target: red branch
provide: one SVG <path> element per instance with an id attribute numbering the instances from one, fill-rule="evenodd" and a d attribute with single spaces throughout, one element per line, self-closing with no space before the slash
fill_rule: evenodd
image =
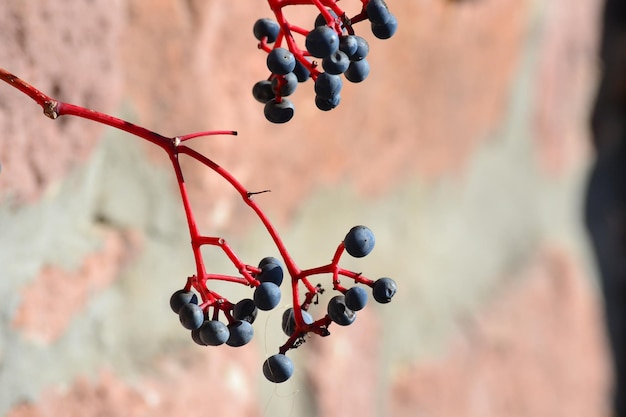
<path id="1" fill-rule="evenodd" d="M 4 69 L 0 68 L 0 79 L 30 97 L 42 108 L 45 115 L 52 119 L 67 115 L 91 120 L 129 133 L 156 145 L 165 151 L 171 161 L 176 177 L 186 216 L 196 268 L 196 274 L 188 278 L 184 289 L 189 290 L 194 289 L 202 296 L 200 305 L 206 312 L 209 307 L 214 307 L 213 319 L 217 319 L 219 311 L 223 312 L 230 324 L 233 320 L 232 311 L 234 305 L 228 299 L 209 289 L 207 280 L 221 280 L 256 287 L 261 283 L 254 277 L 260 272 L 259 268 L 245 263 L 239 258 L 223 238 L 202 235 L 198 228 L 189 199 L 184 177 L 179 160 L 179 155 L 183 154 L 196 160 L 211 169 L 225 180 L 238 192 L 242 199 L 255 213 L 269 233 L 283 260 L 291 279 L 294 314 L 296 324 L 294 333 L 280 349 L 281 353 L 298 346 L 309 331 L 324 336 L 329 334 L 327 329 L 331 321 L 327 315 L 311 324 L 305 324 L 301 311 L 307 310 L 318 294 L 324 291 L 321 285 L 313 286 L 307 277 L 322 274 L 332 274 L 333 289 L 345 293 L 346 289 L 341 284 L 338 276 L 344 276 L 358 282 L 372 287 L 375 282 L 357 273 L 338 267 L 339 260 L 344 250 L 343 243 L 340 243 L 330 264 L 306 270 L 300 270 L 290 255 L 277 231 L 253 198 L 256 193 L 248 191 L 233 175 L 210 159 L 182 143 L 192 139 L 214 135 L 236 135 L 236 131 L 206 131 L 171 137 L 163 136 L 155 132 L 121 119 L 83 107 L 59 101 L 42 92 Z M 201 252 L 202 245 L 217 246 L 222 250 L 242 276 L 235 276 L 207 273 Z M 281 8 L 287 5 L 308 3 L 304 1 L 268 0 L 273 9 L 279 12 Z M 299 286 L 301 282 L 306 289 L 304 300 L 300 299 Z M 315 4 L 327 6 L 335 1 L 321 0 Z M 280 25 L 287 25 L 284 21 Z"/>

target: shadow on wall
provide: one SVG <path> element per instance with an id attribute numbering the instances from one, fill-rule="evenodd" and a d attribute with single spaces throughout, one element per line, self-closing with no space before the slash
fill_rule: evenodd
<path id="1" fill-rule="evenodd" d="M 620 0 L 608 0 L 605 5 L 601 43 L 601 56 L 603 63 L 602 76 L 593 111 L 592 125 L 593 131 L 593 140 L 597 154 L 588 185 L 586 207 L 586 220 L 598 264 L 604 297 L 605 315 L 614 368 L 614 407 L 615 417 L 626 417 L 626 3 Z"/>

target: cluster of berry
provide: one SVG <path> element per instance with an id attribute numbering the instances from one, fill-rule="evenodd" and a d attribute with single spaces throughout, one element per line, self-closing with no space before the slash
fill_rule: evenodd
<path id="1" fill-rule="evenodd" d="M 371 230 L 364 226 L 355 226 L 346 235 L 337 250 L 331 264 L 308 270 L 300 271 L 291 266 L 293 298 L 293 307 L 286 308 L 282 316 L 282 329 L 288 339 L 277 354 L 271 356 L 263 363 L 263 373 L 269 381 L 277 383 L 283 382 L 290 378 L 294 369 L 292 361 L 285 355 L 288 350 L 299 346 L 305 341 L 304 337 L 310 332 L 324 336 L 329 335 L 328 327 L 332 322 L 345 327 L 355 321 L 357 312 L 364 308 L 368 300 L 368 294 L 362 285 L 371 287 L 373 298 L 380 303 L 389 303 L 396 292 L 396 282 L 386 277 L 373 281 L 360 274 L 339 267 L 338 263 L 343 251 L 356 258 L 367 256 L 374 247 L 375 239 Z M 234 304 L 212 292 L 210 296 L 203 296 L 208 289 L 196 280 L 190 279 L 186 287 L 173 293 L 170 299 L 170 305 L 173 311 L 178 314 L 182 326 L 191 331 L 191 337 L 198 345 L 215 346 L 224 344 L 235 347 L 243 346 L 252 340 L 254 334 L 253 325 L 259 310 L 266 311 L 274 309 L 279 303 L 281 298 L 280 288 L 284 277 L 284 270 L 280 260 L 273 257 L 265 257 L 256 268 L 245 266 L 244 270 L 251 272 L 252 279 L 248 281 L 255 288 L 252 299 L 246 298 Z M 321 284 L 313 287 L 307 277 L 330 272 L 333 276 L 333 288 L 341 293 L 329 299 L 325 316 L 316 321 L 308 311 L 316 295 L 325 292 Z M 358 284 L 346 289 L 340 284 L 339 275 L 350 277 Z M 301 281 L 308 290 L 302 302 L 299 298 L 297 288 Z M 218 319 L 220 311 L 224 312 L 228 325 Z M 201 303 L 193 289 L 199 291 L 202 298 Z M 287 253 L 287 259 L 292 262 Z"/>
<path id="2" fill-rule="evenodd" d="M 227 301 L 221 297 L 216 303 L 206 302 L 198 306 L 198 296 L 189 288 L 183 288 L 173 293 L 170 299 L 170 307 L 178 315 L 182 326 L 190 330 L 192 338 L 197 344 L 207 346 L 218 346 L 224 344 L 235 347 L 242 346 L 250 342 L 254 333 L 252 325 L 257 316 L 258 309 L 266 311 L 271 310 L 277 306 L 281 298 L 280 286 L 283 280 L 283 270 L 279 260 L 273 257 L 266 257 L 258 265 L 259 272 L 254 276 L 259 282 L 255 289 L 253 299 L 243 299 L 234 305 L 230 305 L 225 309 L 228 325 L 220 321 L 218 317 L 222 306 Z M 210 306 L 216 304 L 212 315 L 208 312 Z"/>
<path id="3" fill-rule="evenodd" d="M 315 103 L 320 110 L 329 111 L 338 106 L 341 100 L 340 94 L 343 84 L 341 74 L 350 82 L 358 83 L 366 79 L 370 71 L 370 67 L 366 57 L 369 51 L 369 45 L 363 37 L 355 35 L 352 24 L 368 19 L 371 23 L 372 34 L 380 39 L 388 39 L 397 31 L 397 21 L 383 0 L 361 0 L 363 4 L 361 12 L 352 18 L 348 18 L 343 10 L 338 7 L 335 0 L 301 2 L 297 4 L 314 4 L 321 10 L 314 23 L 314 29 L 308 30 L 289 23 L 282 13 L 282 8 L 290 3 L 283 0 L 268 0 L 277 19 L 262 18 L 256 21 L 253 28 L 254 35 L 259 41 L 259 48 L 268 52 L 266 63 L 271 73 L 268 79 L 257 82 L 252 89 L 254 98 L 265 105 L 264 112 L 266 119 L 274 123 L 284 123 L 290 121 L 295 112 L 294 105 L 287 97 L 294 93 L 298 84 L 306 81 L 310 78 L 314 79 Z M 300 49 L 293 38 L 293 32 L 305 36 L 305 50 Z M 321 59 L 321 71 L 318 65 L 314 58 Z"/>

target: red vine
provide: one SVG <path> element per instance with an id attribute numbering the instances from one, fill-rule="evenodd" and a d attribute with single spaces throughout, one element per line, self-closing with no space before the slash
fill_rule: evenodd
<path id="1" fill-rule="evenodd" d="M 184 177 L 179 161 L 179 154 L 187 155 L 214 171 L 230 184 L 239 194 L 244 202 L 253 210 L 268 232 L 281 255 L 291 280 L 292 295 L 295 323 L 295 331 L 279 349 L 279 353 L 283 353 L 301 344 L 305 335 L 310 332 L 323 336 L 329 335 L 328 328 L 332 320 L 327 315 L 312 323 L 305 323 L 302 312 L 307 310 L 318 294 L 324 291 L 323 286 L 312 284 L 308 277 L 323 274 L 332 274 L 333 289 L 345 294 L 346 288 L 340 284 L 340 276 L 344 276 L 357 282 L 372 287 L 375 282 L 362 275 L 340 267 L 339 261 L 345 249 L 343 241 L 339 244 L 329 264 L 301 271 L 290 255 L 274 226 L 253 198 L 256 193 L 248 191 L 232 174 L 209 158 L 184 144 L 187 140 L 214 135 L 236 135 L 236 131 L 206 131 L 171 137 L 167 137 L 127 121 L 80 106 L 60 101 L 46 94 L 4 69 L 0 68 L 0 79 L 30 97 L 42 108 L 45 115 L 53 120 L 63 116 L 74 116 L 94 121 L 130 133 L 159 147 L 168 155 L 175 173 L 186 217 L 196 269 L 196 273 L 187 279 L 184 289 L 197 291 L 201 298 L 200 306 L 205 312 L 210 308 L 214 309 L 212 317 L 215 321 L 222 311 L 230 324 L 233 322 L 232 311 L 234 304 L 226 298 L 209 288 L 208 281 L 213 280 L 227 281 L 257 288 L 261 282 L 255 278 L 261 268 L 244 263 L 223 238 L 204 235 L 199 231 L 189 199 Z M 239 272 L 240 276 L 216 274 L 207 272 L 201 252 L 203 245 L 217 246 L 222 250 Z M 303 298 L 298 287 L 301 282 L 306 290 Z M 294 2 L 275 2 L 282 5 Z"/>

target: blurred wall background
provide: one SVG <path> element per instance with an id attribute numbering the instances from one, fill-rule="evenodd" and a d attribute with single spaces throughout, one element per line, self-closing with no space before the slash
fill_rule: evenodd
<path id="1" fill-rule="evenodd" d="M 264 380 L 260 364 L 285 341 L 278 326 L 284 305 L 256 320 L 253 344 L 240 348 L 202 348 L 194 344 L 168 307 L 169 297 L 194 271 L 189 239 L 171 168 L 164 154 L 126 134 L 76 118 L 46 119 L 32 101 L 8 85 L 0 85 L 0 377 L 0 415 L 12 416 L 197 416 L 228 414 L 244 416 L 606 416 L 611 376 L 595 272 L 581 220 L 583 194 L 590 158 L 589 115 L 598 75 L 598 34 L 602 2 L 554 0 L 388 1 L 401 26 L 390 41 L 374 40 L 366 23 L 354 26 L 370 43 L 371 76 L 361 84 L 344 84 L 341 106 L 326 114 L 315 109 L 312 84 L 302 84 L 294 96 L 296 115 L 288 125 L 272 125 L 264 119 L 262 106 L 251 97 L 252 84 L 266 77 L 265 58 L 251 33 L 254 20 L 271 15 L 265 1 L 161 0 L 70 0 L 60 3 L 29 0 L 4 0 L 0 5 L 0 65 L 57 98 L 119 116 L 169 136 L 203 130 L 235 129 L 240 136 L 203 138 L 194 146 L 230 171 L 251 190 L 273 190 L 256 198 L 277 226 L 301 268 L 326 264 L 350 226 L 366 223 L 377 236 L 377 247 L 368 258 L 341 263 L 370 277 L 391 276 L 400 288 L 391 305 L 368 305 L 351 327 L 332 326 L 330 338 L 313 337 L 293 353 L 297 373 L 290 382 L 276 386 Z M 184 172 L 203 232 L 225 238 L 250 265 L 277 253 L 257 220 L 231 189 L 205 167 L 187 164 Z M 307 6 L 288 9 L 287 18 L 311 26 L 317 13 Z M 221 252 L 206 250 L 207 263 L 213 271 L 234 272 Z M 217 285 L 233 300 L 250 295 L 249 289 Z M 360 8 L 356 0 L 340 4 L 352 15 Z"/>

